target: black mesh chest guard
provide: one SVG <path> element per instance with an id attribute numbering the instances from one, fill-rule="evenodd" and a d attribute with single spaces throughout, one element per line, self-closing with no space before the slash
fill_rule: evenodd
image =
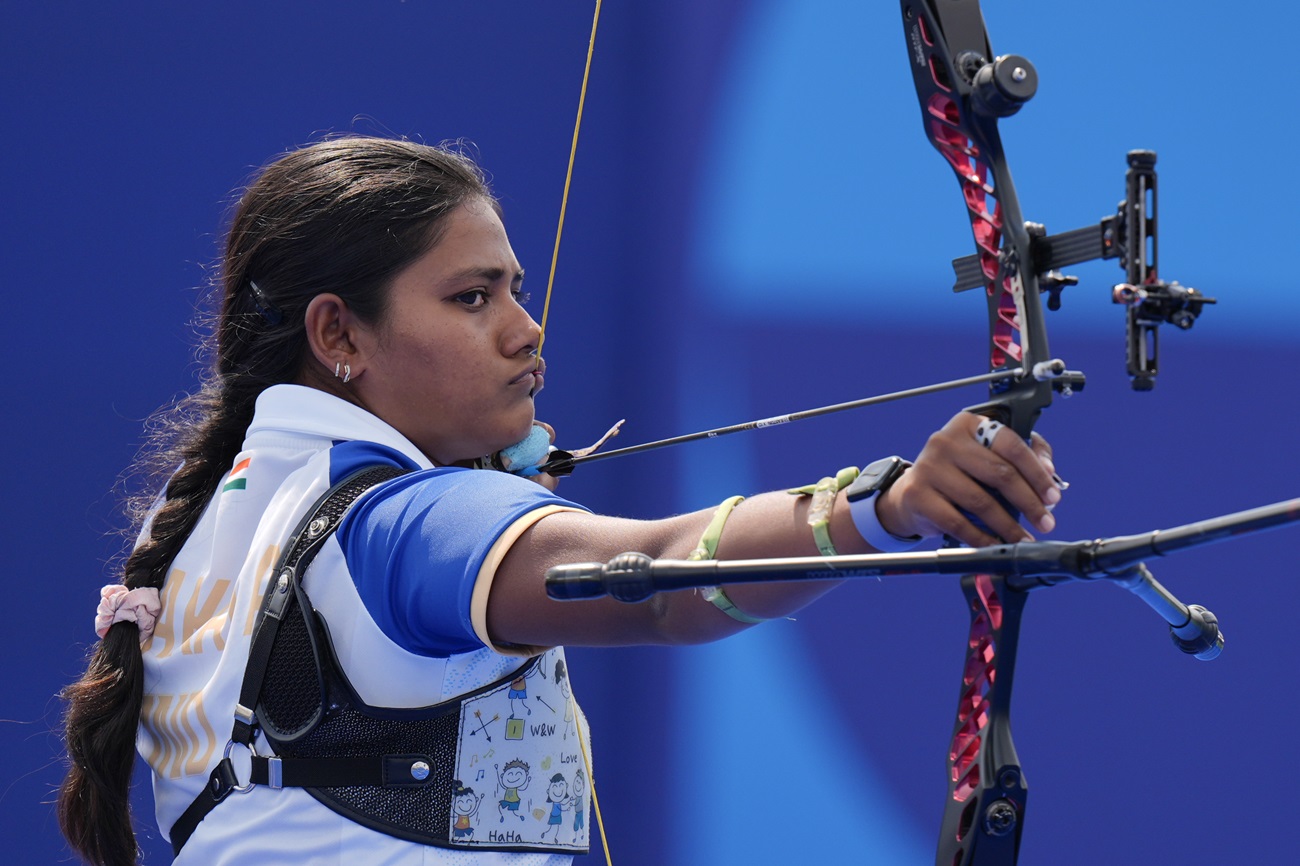
<path id="1" fill-rule="evenodd" d="M 231 742 L 251 747 L 260 728 L 276 755 L 253 755 L 249 784 L 239 786 L 228 754 L 213 772 L 208 785 L 171 830 L 174 851 L 178 852 L 206 814 L 227 796 L 257 784 L 275 788 L 300 787 L 331 810 L 373 830 L 414 842 L 448 848 L 499 851 L 543 851 L 566 854 L 585 853 L 572 847 L 512 843 L 464 845 L 451 841 L 452 810 L 461 708 L 465 702 L 532 674 L 541 657 L 530 659 L 520 669 L 458 698 L 417 709 L 368 706 L 357 694 L 336 659 L 325 621 L 314 609 L 301 583 L 307 568 L 358 497 L 372 487 L 405 472 L 395 467 L 377 467 L 356 472 L 322 496 L 295 529 L 267 590 L 256 623 Z"/>

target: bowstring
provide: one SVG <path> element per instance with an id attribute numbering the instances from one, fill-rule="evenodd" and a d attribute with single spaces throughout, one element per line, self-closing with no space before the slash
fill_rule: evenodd
<path id="1" fill-rule="evenodd" d="M 586 743 L 586 735 L 583 729 L 585 718 L 578 707 L 572 695 L 572 683 L 570 678 L 570 699 L 574 708 L 575 731 L 589 782 L 593 807 L 607 866 L 612 866 L 612 856 L 607 838 L 606 830 L 597 793 L 593 769 Z"/>
<path id="2" fill-rule="evenodd" d="M 577 112 L 563 189 L 555 240 L 547 283 L 537 348 L 535 370 L 540 368 L 553 287 L 557 269 L 558 258 L 579 137 L 601 8 L 603 0 L 596 0 L 584 71 L 581 86 Z"/>
<path id="3" fill-rule="evenodd" d="M 562 195 L 555 240 L 548 278 L 538 339 L 536 369 L 540 368 L 550 305 L 557 268 L 558 258 L 582 120 L 601 8 L 603 0 L 596 0 L 583 76 Z M 591 797 L 607 866 L 612 866 L 612 857 L 606 835 L 606 830 L 597 793 L 596 782 L 585 742 L 580 720 L 581 712 L 575 712 L 575 725 L 579 746 L 590 783 Z"/>

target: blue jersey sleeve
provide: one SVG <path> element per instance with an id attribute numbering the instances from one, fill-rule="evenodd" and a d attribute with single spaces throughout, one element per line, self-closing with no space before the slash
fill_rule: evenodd
<path id="1" fill-rule="evenodd" d="M 335 443 L 329 452 L 330 486 L 338 484 L 345 478 L 358 470 L 381 466 L 393 466 L 409 470 L 417 470 L 421 467 L 405 455 L 388 446 L 366 441 L 346 441 Z"/>
<path id="2" fill-rule="evenodd" d="M 409 652 L 432 657 L 443 657 L 484 647 L 471 624 L 471 596 L 481 566 L 493 544 L 510 525 L 530 511 L 550 504 L 581 509 L 533 482 L 501 472 L 447 467 L 414 471 L 378 486 L 358 500 L 338 529 L 338 539 L 356 588 L 370 616 L 390 639 Z"/>

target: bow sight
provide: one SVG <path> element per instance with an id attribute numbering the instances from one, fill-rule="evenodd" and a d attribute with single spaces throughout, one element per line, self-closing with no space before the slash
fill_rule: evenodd
<path id="1" fill-rule="evenodd" d="M 1158 325 L 1167 322 L 1183 330 L 1191 329 L 1205 305 L 1217 302 L 1192 288 L 1158 279 L 1156 152 L 1136 149 L 1127 154 L 1126 197 L 1119 202 L 1116 214 L 1104 218 L 1096 225 L 1048 236 L 1042 224 L 1025 222 L 1031 241 L 1032 266 L 1038 277 L 1039 291 L 1048 295 L 1047 309 L 1060 310 L 1062 289 L 1079 283 L 1076 277 L 1064 275 L 1059 268 L 1098 259 L 1116 259 L 1126 273 L 1126 281 L 1112 287 L 1112 302 L 1126 306 L 1127 372 L 1136 391 L 1153 390 L 1158 369 Z M 1012 115 L 1032 95 L 1037 79 L 1031 64 L 1023 58 L 1012 54 L 980 65 L 972 75 L 972 104 L 979 112 L 1000 117 Z M 952 261 L 956 279 L 954 293 L 986 286 L 979 255 L 970 255 Z M 1024 80 L 1034 84 L 1020 103 L 1011 102 L 1002 83 L 1018 73 L 1024 73 Z M 964 68 L 971 68 L 976 60 L 967 53 Z"/>

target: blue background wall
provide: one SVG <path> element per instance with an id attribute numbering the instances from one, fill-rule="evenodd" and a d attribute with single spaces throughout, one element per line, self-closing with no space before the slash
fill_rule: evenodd
<path id="1" fill-rule="evenodd" d="M 353 131 L 472 141 L 493 178 L 536 298 L 544 286 L 591 14 L 586 1 L 227 3 L 7 4 L 0 14 L 5 329 L 3 526 L 10 602 L 0 646 L 7 670 L 0 705 L 0 831 L 11 863 L 66 859 L 49 804 L 60 774 L 56 690 L 80 668 L 98 587 L 119 550 L 114 485 L 139 444 L 142 419 L 195 383 L 189 320 L 215 259 L 229 192 L 274 154 L 328 132 Z M 539 410 L 568 443 L 585 443 L 625 416 L 624 444 L 978 372 L 984 363 L 982 310 L 975 293 L 952 297 L 947 261 L 971 248 L 954 181 L 920 130 L 895 4 L 788 0 L 611 0 L 604 11 L 547 343 L 551 373 Z M 1071 490 L 1059 511 L 1061 539 L 1135 532 L 1295 496 L 1299 303 L 1292 274 L 1298 181 L 1287 157 L 1298 132 L 1284 35 L 1300 24 L 1293 4 L 1264 0 L 1244 15 L 1212 2 L 1050 4 L 986 0 L 994 49 L 1030 56 L 1042 76 L 1039 97 L 1003 128 L 1026 216 L 1059 231 L 1096 222 L 1123 194 L 1124 151 L 1140 146 L 1160 152 L 1162 272 L 1220 299 L 1191 333 L 1166 334 L 1161 381 L 1153 394 L 1132 394 L 1123 375 L 1122 313 L 1105 299 L 1119 273 L 1110 262 L 1072 268 L 1083 279 L 1051 321 L 1054 352 L 1090 374 L 1088 390 L 1043 418 Z M 575 652 L 574 687 L 594 725 L 600 795 L 619 864 L 930 862 L 944 795 L 943 765 L 967 625 L 956 580 L 924 577 L 852 585 L 795 618 L 710 647 Z M 1296 533 L 1284 530 L 1154 564 L 1158 577 L 1186 600 L 1213 608 L 1230 638 L 1226 655 L 1209 666 L 1179 656 L 1145 606 L 1108 586 L 1069 586 L 1032 598 L 1024 631 L 1015 709 L 1017 742 L 1032 792 L 1022 864 L 1284 862 L 1292 858 L 1295 686 Z M 564 483 L 565 493 L 602 511 L 646 517 L 713 504 L 729 494 L 803 483 L 845 464 L 919 450 L 926 434 L 979 393 L 944 396 L 591 467 Z M 151 827 L 144 836 L 148 862 L 168 863 L 167 848 Z"/>

